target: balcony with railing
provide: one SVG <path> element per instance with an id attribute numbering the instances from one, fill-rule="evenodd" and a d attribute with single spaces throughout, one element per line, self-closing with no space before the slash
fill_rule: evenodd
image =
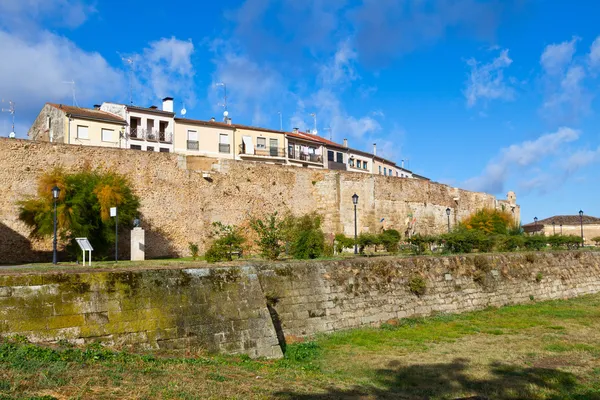
<path id="1" fill-rule="evenodd" d="M 187 140 L 187 150 L 199 150 L 199 142 L 197 141 Z"/>
<path id="2" fill-rule="evenodd" d="M 244 144 L 240 144 L 239 148 L 240 152 L 240 156 L 252 157 L 271 158 L 285 158 L 286 154 L 285 149 L 277 147 L 257 148 L 247 146 Z"/>
<path id="3" fill-rule="evenodd" d="M 219 152 L 222 153 L 227 153 L 229 154 L 231 150 L 231 145 L 229 144 L 224 144 L 220 143 L 219 146 Z"/>
<path id="4" fill-rule="evenodd" d="M 323 160 L 322 155 L 310 153 L 306 153 L 294 151 L 288 153 L 288 159 L 289 159 L 293 161 L 306 162 L 322 164 Z"/>
<path id="5" fill-rule="evenodd" d="M 170 132 L 156 130 L 152 130 L 140 128 L 131 128 L 128 136 L 130 140 L 146 141 L 151 142 L 158 142 L 167 144 L 171 144 L 173 140 L 173 134 Z"/>

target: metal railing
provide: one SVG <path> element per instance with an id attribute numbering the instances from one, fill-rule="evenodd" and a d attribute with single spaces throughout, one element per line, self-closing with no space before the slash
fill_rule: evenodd
<path id="1" fill-rule="evenodd" d="M 286 152 L 284 148 L 273 147 L 261 148 L 263 149 L 255 148 L 247 148 L 244 144 L 240 144 L 239 149 L 241 155 L 252 155 L 264 157 L 285 157 Z"/>
<path id="2" fill-rule="evenodd" d="M 128 137 L 132 140 L 143 140 L 153 142 L 158 142 L 171 144 L 173 140 L 173 136 L 171 132 L 163 132 L 156 130 L 151 130 L 140 128 L 131 128 Z"/>
<path id="3" fill-rule="evenodd" d="M 230 144 L 221 144 L 220 142 L 219 147 L 219 152 L 222 153 L 230 153 Z"/>
<path id="4" fill-rule="evenodd" d="M 309 153 L 309 154 L 304 153 L 300 152 L 293 152 L 289 153 L 288 158 L 295 160 L 313 162 L 318 163 L 322 163 L 323 161 L 322 155 Z"/>
<path id="5" fill-rule="evenodd" d="M 188 140 L 187 143 L 187 150 L 199 150 L 199 142 L 197 141 L 192 141 Z"/>

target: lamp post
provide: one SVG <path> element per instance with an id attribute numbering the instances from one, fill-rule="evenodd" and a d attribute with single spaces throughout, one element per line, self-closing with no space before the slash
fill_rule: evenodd
<path id="1" fill-rule="evenodd" d="M 56 265 L 57 263 L 57 200 L 60 194 L 60 189 L 57 185 L 52 188 L 52 194 L 54 206 L 53 229 L 54 236 L 53 239 L 53 264 Z"/>
<path id="2" fill-rule="evenodd" d="M 584 241 L 583 224 L 583 216 L 584 212 L 581 210 L 579 211 L 580 221 L 581 235 L 582 243 L 582 247 L 584 247 Z"/>
<path id="3" fill-rule="evenodd" d="M 450 219 L 451 209 L 449 208 L 446 209 L 447 221 L 448 228 L 448 232 L 449 234 L 451 229 L 450 226 Z"/>
<path id="4" fill-rule="evenodd" d="M 552 222 L 553 228 L 553 235 L 556 235 L 555 226 L 555 221 Z"/>
<path id="5" fill-rule="evenodd" d="M 354 254 L 358 254 L 357 235 L 357 207 L 359 196 L 355 193 L 352 197 L 352 199 L 354 207 L 354 239 L 355 243 L 354 248 Z"/>
<path id="6" fill-rule="evenodd" d="M 562 223 L 558 226 L 560 226 L 560 234 L 562 235 L 563 234 L 562 225 L 563 227 Z"/>
<path id="7" fill-rule="evenodd" d="M 534 232 L 533 234 L 535 235 L 537 231 L 537 224 L 538 218 L 536 217 L 534 217 L 534 228 L 535 226 Z"/>

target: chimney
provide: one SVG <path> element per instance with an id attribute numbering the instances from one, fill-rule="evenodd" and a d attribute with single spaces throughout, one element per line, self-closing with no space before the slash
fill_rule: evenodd
<path id="1" fill-rule="evenodd" d="M 210 122 L 216 122 L 216 121 L 215 117 L 211 117 Z"/>
<path id="2" fill-rule="evenodd" d="M 293 133 L 298 133 L 299 132 L 299 128 L 293 128 Z"/>
<path id="3" fill-rule="evenodd" d="M 347 148 L 348 146 L 348 141 L 345 137 L 343 140 L 343 146 Z"/>
<path id="4" fill-rule="evenodd" d="M 404 160 L 402 160 L 401 163 L 401 168 L 405 169 L 404 168 Z"/>
<path id="5" fill-rule="evenodd" d="M 101 105 L 96 104 L 92 107 L 96 110 L 100 110 L 101 106 Z"/>
<path id="6" fill-rule="evenodd" d="M 377 146 L 375 142 L 373 145 L 373 155 L 375 155 L 376 157 L 377 153 Z"/>
<path id="7" fill-rule="evenodd" d="M 228 125 L 232 125 L 232 119 L 231 118 L 227 118 L 227 123 Z"/>
<path id="8" fill-rule="evenodd" d="M 158 109 L 158 107 L 154 105 L 153 105 L 148 108 L 154 110 Z"/>
<path id="9" fill-rule="evenodd" d="M 162 110 L 168 112 L 173 112 L 173 98 L 171 97 L 166 97 L 163 99 L 163 103 Z"/>

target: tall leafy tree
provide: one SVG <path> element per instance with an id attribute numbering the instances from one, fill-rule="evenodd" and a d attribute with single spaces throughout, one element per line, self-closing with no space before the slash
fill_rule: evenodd
<path id="1" fill-rule="evenodd" d="M 139 199 L 132 191 L 126 177 L 110 171 L 106 172 L 88 169 L 74 173 L 67 173 L 63 168 L 58 167 L 39 178 L 37 196 L 19 202 L 19 217 L 31 230 L 31 236 L 35 238 L 50 237 L 53 233 L 53 201 L 51 190 L 56 184 L 61 190 L 57 203 L 58 227 L 61 242 L 67 245 L 68 250 L 76 251 L 75 237 L 88 237 L 96 253 L 104 256 L 113 245 L 115 240 L 115 219 L 110 217 L 110 207 L 118 207 L 119 229 L 127 229 L 131 227 L 132 220 L 138 215 Z"/>

